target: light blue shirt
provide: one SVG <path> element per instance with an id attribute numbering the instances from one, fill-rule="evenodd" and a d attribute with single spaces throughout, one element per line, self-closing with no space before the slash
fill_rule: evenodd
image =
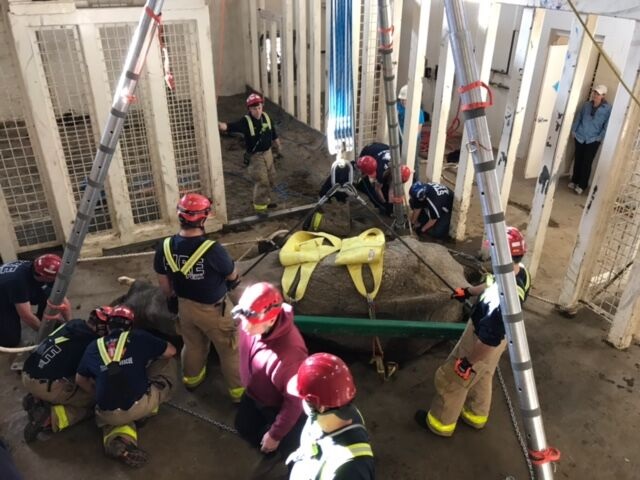
<path id="1" fill-rule="evenodd" d="M 588 144 L 596 142 L 601 142 L 605 134 L 607 125 L 611 112 L 611 105 L 604 100 L 596 110 L 590 100 L 584 104 L 574 120 L 572 131 L 577 141 L 582 144 Z"/>

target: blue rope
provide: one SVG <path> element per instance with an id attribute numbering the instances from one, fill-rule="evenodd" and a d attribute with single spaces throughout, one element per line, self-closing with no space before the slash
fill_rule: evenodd
<path id="1" fill-rule="evenodd" d="M 336 154 L 341 151 L 348 151 L 353 150 L 354 142 L 354 125 L 353 114 L 354 108 L 353 87 L 352 21 L 352 0 L 331 0 L 330 11 L 330 20 L 332 27 L 330 34 L 330 45 L 327 126 L 328 149 L 331 154 Z"/>

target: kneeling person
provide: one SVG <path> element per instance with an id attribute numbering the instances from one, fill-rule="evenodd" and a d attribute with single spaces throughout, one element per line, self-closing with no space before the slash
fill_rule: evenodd
<path id="1" fill-rule="evenodd" d="M 174 346 L 142 330 L 131 330 L 134 317 L 133 313 L 127 306 L 116 306 L 111 313 L 108 322 L 108 334 L 88 346 L 78 368 L 76 383 L 87 392 L 96 394 L 96 414 L 98 426 L 103 428 L 103 441 L 106 455 L 116 458 L 133 467 L 139 467 L 145 464 L 149 455 L 138 447 L 136 422 L 157 414 L 159 405 L 167 401 L 176 383 L 177 375 L 177 365 L 173 357 L 177 351 Z"/>
<path id="2" fill-rule="evenodd" d="M 57 432 L 75 424 L 92 415 L 96 397 L 78 388 L 75 383 L 76 370 L 87 346 L 107 333 L 106 326 L 111 307 L 105 306 L 97 308 L 90 313 L 88 321 L 76 319 L 62 325 L 41 342 L 25 362 L 22 374 L 22 383 L 28 393 L 23 400 L 23 407 L 29 415 L 29 422 L 24 429 L 24 438 L 27 443 L 34 441 L 40 431 L 50 430 Z"/>

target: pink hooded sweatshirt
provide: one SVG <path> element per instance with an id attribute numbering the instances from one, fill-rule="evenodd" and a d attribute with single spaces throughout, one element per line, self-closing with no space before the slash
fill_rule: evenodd
<path id="1" fill-rule="evenodd" d="M 239 362 L 241 381 L 247 390 L 247 394 L 261 406 L 279 408 L 279 412 L 269 431 L 270 436 L 279 442 L 292 428 L 302 413 L 302 403 L 300 399 L 287 393 L 287 384 L 291 377 L 296 374 L 300 364 L 307 358 L 308 352 L 304 341 L 293 321 L 294 316 L 291 305 L 284 303 L 283 309 L 268 336 L 251 336 L 239 329 Z"/>

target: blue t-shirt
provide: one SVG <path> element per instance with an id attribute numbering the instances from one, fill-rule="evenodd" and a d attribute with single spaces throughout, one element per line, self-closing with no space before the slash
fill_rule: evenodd
<path id="1" fill-rule="evenodd" d="M 206 252 L 195 264 L 186 277 L 180 272 L 173 273 L 170 268 L 165 258 L 162 241 L 156 250 L 154 261 L 154 269 L 156 273 L 169 276 L 175 292 L 178 297 L 185 298 L 202 304 L 213 304 L 219 301 L 227 293 L 226 277 L 234 271 L 234 262 L 224 247 L 217 242 L 209 248 Z M 183 237 L 175 234 L 171 239 L 171 251 L 177 266 L 181 268 L 202 243 L 207 239 L 203 236 L 191 237 Z"/>
<path id="2" fill-rule="evenodd" d="M 382 143 L 371 143 L 363 148 L 360 153 L 360 157 L 368 155 L 376 159 L 377 164 L 376 173 L 376 181 L 382 185 L 385 181 L 385 174 L 389 169 L 391 159 L 390 146 Z"/>
<path id="3" fill-rule="evenodd" d="M 37 348 L 28 357 L 24 365 L 24 370 L 31 378 L 54 380 L 65 378 L 74 378 L 79 363 L 88 345 L 97 339 L 97 334 L 81 319 L 73 319 L 57 329 L 39 344 Z"/>
<path id="4" fill-rule="evenodd" d="M 500 300 L 500 295 L 498 285 L 495 281 L 484 292 L 475 306 L 471 316 L 475 333 L 480 340 L 485 344 L 491 346 L 498 346 L 505 337 L 505 330 L 501 315 Z M 521 299 L 521 304 L 525 301 L 528 295 L 530 287 L 530 281 L 528 273 L 524 266 L 520 264 L 520 269 L 516 277 L 516 282 L 518 287 L 523 290 L 524 295 Z"/>
<path id="5" fill-rule="evenodd" d="M 128 409 L 148 391 L 149 382 L 146 370 L 149 363 L 163 354 L 169 344 L 142 330 L 130 330 L 123 355 L 119 363 L 120 375 L 127 388 L 121 388 L 116 392 L 109 390 L 108 369 L 101 357 L 98 348 L 98 340 L 92 342 L 86 349 L 76 372 L 85 377 L 95 379 L 97 405 L 103 410 Z M 104 337 L 106 349 L 111 355 L 114 351 L 122 330 L 117 330 Z"/>
<path id="6" fill-rule="evenodd" d="M 0 265 L 0 346 L 13 347 L 19 345 L 21 334 L 21 325 L 19 315 L 14 304 L 29 302 L 32 305 L 38 305 L 38 317 L 42 314 L 51 290 L 51 284 L 37 281 L 34 277 L 32 262 L 28 261 L 17 261 Z"/>
<path id="7" fill-rule="evenodd" d="M 410 208 L 415 209 L 421 208 L 425 209 L 430 220 L 437 220 L 444 216 L 450 215 L 452 210 L 454 193 L 451 189 L 444 185 L 432 182 L 424 184 L 426 185 L 426 196 L 422 201 L 415 198 L 410 198 Z"/>

